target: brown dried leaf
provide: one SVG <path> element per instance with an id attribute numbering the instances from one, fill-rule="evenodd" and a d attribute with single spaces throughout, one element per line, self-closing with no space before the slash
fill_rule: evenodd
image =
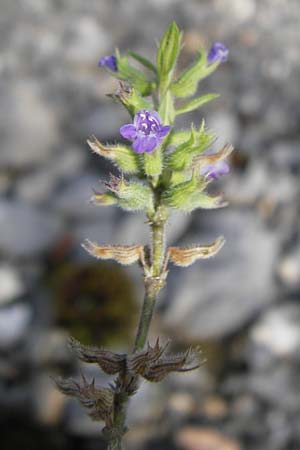
<path id="1" fill-rule="evenodd" d="M 65 379 L 59 378 L 54 380 L 59 390 L 66 395 L 77 398 L 85 408 L 89 410 L 88 414 L 95 420 L 104 420 L 107 424 L 111 424 L 113 409 L 114 393 L 111 389 L 105 388 L 96 389 L 94 378 L 89 384 L 83 375 L 82 376 L 81 383 L 72 379 Z"/>
<path id="2" fill-rule="evenodd" d="M 221 236 L 216 241 L 209 245 L 205 246 L 198 246 L 183 248 L 173 247 L 169 247 L 168 252 L 169 259 L 176 265 L 182 267 L 187 267 L 189 266 L 199 259 L 206 259 L 211 257 L 217 254 L 218 252 L 223 246 L 226 240 Z"/>
<path id="3" fill-rule="evenodd" d="M 113 147 L 104 145 L 94 136 L 91 138 L 94 140 L 87 140 L 87 142 L 92 151 L 97 154 L 106 158 L 113 160 L 115 159 L 115 152 L 113 148 Z"/>
<path id="4" fill-rule="evenodd" d="M 221 161 L 225 159 L 231 154 L 234 149 L 232 145 L 227 144 L 218 152 L 213 154 L 207 155 L 203 154 L 203 153 L 195 157 L 193 161 L 193 168 L 198 170 L 205 166 L 213 164 L 219 161 Z"/>
<path id="5" fill-rule="evenodd" d="M 168 346 L 169 342 L 167 342 L 164 346 L 160 346 L 159 341 L 159 337 L 153 347 L 148 343 L 146 349 L 135 353 L 132 356 L 128 357 L 128 369 L 138 374 L 143 375 L 151 363 L 155 361 L 160 358 Z"/>
<path id="6" fill-rule="evenodd" d="M 82 345 L 82 344 L 73 338 L 69 341 L 71 349 L 79 359 L 85 362 L 90 363 L 97 363 L 100 367 L 106 374 L 113 375 L 122 371 L 126 363 L 126 354 L 119 354 L 100 348 Z"/>
<path id="7" fill-rule="evenodd" d="M 110 259 L 114 260 L 123 265 L 130 265 L 134 263 L 139 261 L 144 262 L 144 247 L 140 245 L 132 245 L 118 246 L 114 245 L 100 246 L 88 240 L 86 240 L 81 246 L 90 254 L 96 258 L 106 260 Z"/>

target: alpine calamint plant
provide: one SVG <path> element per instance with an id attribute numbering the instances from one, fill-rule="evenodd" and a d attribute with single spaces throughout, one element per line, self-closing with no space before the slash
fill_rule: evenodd
<path id="1" fill-rule="evenodd" d="M 195 95 L 200 81 L 215 71 L 227 59 L 228 49 L 221 43 L 215 43 L 208 53 L 201 49 L 192 64 L 179 75 L 175 70 L 181 46 L 182 35 L 174 21 L 166 31 L 158 47 L 156 65 L 137 53 L 129 51 L 122 57 L 118 50 L 112 55 L 103 57 L 99 63 L 120 81 L 119 91 L 112 96 L 128 110 L 132 121 L 122 126 L 120 132 L 125 141 L 114 145 L 106 145 L 95 139 L 87 141 L 92 150 L 99 155 L 112 161 L 120 172 L 119 176 L 111 176 L 105 183 L 105 191 L 93 194 L 92 201 L 97 205 L 115 205 L 127 211 L 144 211 L 151 231 L 151 243 L 146 248 L 139 244 L 129 245 L 99 245 L 87 240 L 83 246 L 91 255 L 99 259 L 112 259 L 125 266 L 139 262 L 144 272 L 145 295 L 132 354 L 120 354 L 96 347 L 87 347 L 72 339 L 69 344 L 78 358 L 88 363 L 97 363 L 102 371 L 116 377 L 108 387 L 96 387 L 93 379 L 90 383 L 83 376 L 81 381 L 57 379 L 58 386 L 65 394 L 77 397 L 94 420 L 104 421 L 103 435 L 107 441 L 109 450 L 122 449 L 122 438 L 126 431 L 126 406 L 129 399 L 138 390 L 140 377 L 151 382 L 159 382 L 171 372 L 182 372 L 197 369 L 200 364 L 197 349 L 189 349 L 181 354 L 167 354 L 167 345 L 161 345 L 158 338 L 153 346 L 146 341 L 158 294 L 166 283 L 169 264 L 186 267 L 198 260 L 210 257 L 216 254 L 225 242 L 222 236 L 209 245 L 197 245 L 185 248 L 167 247 L 165 228 L 171 209 L 189 213 L 197 208 L 210 209 L 223 207 L 227 204 L 221 196 L 212 196 L 206 191 L 210 182 L 229 171 L 229 167 L 225 160 L 233 149 L 229 144 L 219 150 L 214 149 L 215 137 L 202 121 L 199 127 L 192 125 L 190 130 L 175 130 L 174 121 L 177 116 L 194 110 L 216 98 L 216 94 Z M 144 67 L 145 71 L 140 70 L 130 63 L 132 59 Z"/>

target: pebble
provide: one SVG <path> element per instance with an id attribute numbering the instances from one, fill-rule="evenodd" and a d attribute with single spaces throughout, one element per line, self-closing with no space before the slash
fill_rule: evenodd
<path id="1" fill-rule="evenodd" d="M 29 304 L 23 303 L 14 303 L 16 304 L 9 305 L 5 307 L 0 308 L 0 350 L 7 350 L 12 347 L 19 342 L 25 337 L 32 318 L 32 310 Z"/>
<path id="2" fill-rule="evenodd" d="M 25 287 L 20 275 L 16 268 L 11 265 L 5 264 L 0 264 L 0 307 L 5 305 L 11 302 L 15 299 L 21 296 L 25 291 Z"/>
<path id="3" fill-rule="evenodd" d="M 176 334 L 189 341 L 211 339 L 218 339 L 238 330 L 260 310 L 268 305 L 271 301 L 275 287 L 273 277 L 273 268 L 275 264 L 278 251 L 276 234 L 265 228 L 259 217 L 249 210 L 244 210 L 242 214 L 239 210 L 227 209 L 212 212 L 218 217 L 218 223 L 214 222 L 211 214 L 199 216 L 199 228 L 197 232 L 197 240 L 192 235 L 188 241 L 189 243 L 198 242 L 201 236 L 201 244 L 211 243 L 218 235 L 223 234 L 227 242 L 218 255 L 208 260 L 197 262 L 187 270 L 172 267 L 169 276 L 169 290 L 167 304 L 163 316 L 163 324 L 168 331 Z"/>
<path id="4" fill-rule="evenodd" d="M 55 214 L 18 201 L 12 201 L 0 200 L 0 247 L 1 251 L 10 256 L 15 258 L 22 257 L 35 257 L 42 254 L 50 248 L 59 237 L 62 230 L 62 222 Z"/>
<path id="5" fill-rule="evenodd" d="M 298 358 L 300 345 L 300 306 L 296 303 L 284 303 L 284 304 L 274 307 L 266 312 L 254 326 L 250 335 L 251 342 L 256 346 L 266 348 L 274 357 L 287 358 Z"/>
<path id="6" fill-rule="evenodd" d="M 213 429 L 204 427 L 197 426 L 186 426 L 178 431 L 175 435 L 175 441 L 177 445 L 179 445 L 182 450 L 241 450 L 241 447 L 237 441 L 228 437 Z"/>

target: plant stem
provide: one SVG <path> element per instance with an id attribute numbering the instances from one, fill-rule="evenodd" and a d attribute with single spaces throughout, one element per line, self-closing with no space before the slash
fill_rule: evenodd
<path id="1" fill-rule="evenodd" d="M 134 351 L 142 349 L 145 345 L 149 330 L 155 306 L 157 295 L 163 286 L 165 281 L 161 277 L 161 272 L 165 249 L 164 232 L 166 217 L 164 217 L 164 211 L 159 207 L 156 214 L 156 219 L 151 223 L 152 239 L 152 258 L 150 271 L 151 276 L 145 278 L 145 295 L 135 342 Z"/>
<path id="2" fill-rule="evenodd" d="M 165 253 L 165 235 L 164 230 L 167 217 L 164 209 L 158 205 L 154 216 L 150 223 L 152 235 L 151 261 L 150 272 L 150 276 L 145 277 L 145 295 L 137 332 L 134 348 L 134 352 L 142 349 L 146 342 L 156 302 L 157 295 L 164 285 L 164 279 L 161 274 Z M 124 384 L 124 388 L 120 392 L 115 394 L 114 420 L 111 430 L 117 431 L 116 435 L 108 439 L 108 450 L 122 450 L 122 437 L 125 431 L 126 407 L 128 396 L 126 393 Z M 118 380 L 122 386 L 122 375 L 119 375 Z"/>

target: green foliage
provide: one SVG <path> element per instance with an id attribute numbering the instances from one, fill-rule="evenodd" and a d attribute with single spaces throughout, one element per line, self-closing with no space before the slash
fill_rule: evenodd
<path id="1" fill-rule="evenodd" d="M 123 173 L 128 174 L 138 174 L 141 172 L 140 167 L 140 160 L 139 155 L 133 152 L 131 147 L 124 145 L 119 144 L 114 147 L 115 153 L 115 164 Z"/>
<path id="2" fill-rule="evenodd" d="M 153 200 L 151 190 L 148 186 L 141 183 L 134 182 L 125 180 L 124 177 L 118 178 L 111 176 L 111 179 L 107 186 L 116 200 L 116 204 L 123 209 L 128 211 L 147 210 L 152 207 Z"/>
<path id="3" fill-rule="evenodd" d="M 207 94 L 193 99 L 189 101 L 185 104 L 176 109 L 176 115 L 178 115 L 190 112 L 219 97 L 219 94 Z"/>
<path id="4" fill-rule="evenodd" d="M 129 85 L 124 83 L 120 83 L 119 91 L 115 94 L 111 95 L 114 99 L 118 100 L 128 111 L 132 118 L 139 110 L 144 109 L 148 110 L 153 108 L 152 104 L 139 94 L 137 90 Z"/>
<path id="5" fill-rule="evenodd" d="M 144 154 L 144 169 L 146 176 L 151 177 L 157 177 L 162 174 L 163 166 L 163 162 L 162 153 L 161 149 L 157 149 L 156 151 L 151 154 L 147 153 Z"/>
<path id="6" fill-rule="evenodd" d="M 181 39 L 181 34 L 176 23 L 172 22 L 166 31 L 162 39 L 158 48 L 157 55 L 157 68 L 160 86 L 161 89 L 161 93 L 165 93 L 171 80 L 178 56 L 180 51 Z"/>
<path id="7" fill-rule="evenodd" d="M 116 55 L 118 71 L 117 70 L 116 74 L 119 78 L 127 81 L 143 95 L 148 95 L 152 92 L 153 84 L 143 72 L 130 65 L 127 56 L 122 57 L 117 49 L 116 51 Z"/>
<path id="8" fill-rule="evenodd" d="M 156 74 L 157 74 L 157 70 L 154 64 L 146 58 L 139 54 L 133 51 L 128 51 L 127 54 L 137 61 L 145 67 L 150 70 Z"/>
<path id="9" fill-rule="evenodd" d="M 158 111 L 164 125 L 168 125 L 173 123 L 175 118 L 175 113 L 174 102 L 172 94 L 168 91 L 169 92 L 166 92 L 161 101 L 161 103 Z"/>
<path id="10" fill-rule="evenodd" d="M 212 143 L 214 138 L 214 134 L 206 130 L 204 120 L 197 132 L 192 125 L 188 140 L 179 145 L 170 155 L 167 160 L 168 167 L 176 171 L 185 170 L 189 169 L 192 163 L 194 156 L 204 151 L 209 148 Z"/>
<path id="11" fill-rule="evenodd" d="M 193 175 L 190 180 L 177 184 L 164 192 L 162 195 L 163 200 L 165 205 L 175 209 L 180 209 L 184 210 L 185 204 L 189 201 L 190 197 L 197 193 L 197 194 L 206 187 L 206 182 L 205 184 L 203 177 L 200 181 L 196 176 Z"/>
<path id="12" fill-rule="evenodd" d="M 207 64 L 207 57 L 206 52 L 203 50 L 198 53 L 198 56 L 193 64 L 188 68 L 182 72 L 182 73 L 175 82 L 173 82 L 170 88 L 171 92 L 177 97 L 188 97 L 194 95 L 196 92 L 199 81 L 200 81 L 215 71 L 219 64 L 218 62 L 210 65 Z"/>

